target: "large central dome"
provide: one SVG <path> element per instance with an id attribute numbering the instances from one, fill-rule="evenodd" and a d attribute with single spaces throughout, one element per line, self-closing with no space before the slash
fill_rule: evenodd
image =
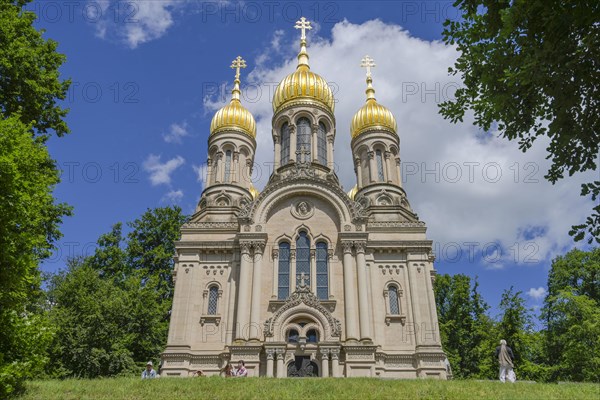
<path id="1" fill-rule="evenodd" d="M 297 69 L 282 80 L 276 88 L 273 99 L 273 109 L 275 114 L 284 107 L 296 104 L 307 103 L 316 103 L 323 106 L 333 114 L 334 108 L 334 98 L 333 93 L 326 80 L 319 75 L 311 71 L 308 62 L 309 57 L 306 48 L 306 40 L 303 32 L 300 52 L 298 55 L 298 64 Z"/>

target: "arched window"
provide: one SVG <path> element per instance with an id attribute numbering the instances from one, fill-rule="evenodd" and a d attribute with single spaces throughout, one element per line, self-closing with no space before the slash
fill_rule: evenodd
<path id="1" fill-rule="evenodd" d="M 288 332 L 287 338 L 287 342 L 290 343 L 296 343 L 298 342 L 299 334 L 297 330 L 295 329 L 290 329 Z"/>
<path id="2" fill-rule="evenodd" d="M 323 165 L 327 165 L 327 149 L 326 130 L 325 125 L 321 122 L 318 127 L 317 136 L 318 162 Z"/>
<path id="3" fill-rule="evenodd" d="M 283 300 L 287 299 L 289 297 L 290 279 L 290 243 L 283 242 L 279 244 L 279 254 L 278 277 L 278 299 Z"/>
<path id="4" fill-rule="evenodd" d="M 304 283 L 310 287 L 310 240 L 308 237 L 306 232 L 300 232 L 299 236 L 296 242 L 296 282 L 300 285 L 302 276 L 304 279 Z"/>
<path id="5" fill-rule="evenodd" d="M 318 242 L 316 246 L 316 283 L 317 287 L 316 292 L 317 297 L 322 300 L 328 300 L 328 247 L 327 243 L 323 242 Z"/>
<path id="6" fill-rule="evenodd" d="M 390 285 L 388 288 L 389 306 L 390 314 L 395 315 L 399 315 L 400 313 L 399 301 L 398 292 L 398 288 L 394 285 Z"/>
<path id="7" fill-rule="evenodd" d="M 231 158 L 232 154 L 231 150 L 227 150 L 226 152 L 225 159 L 225 168 L 224 183 L 226 183 L 230 181 L 231 169 Z"/>
<path id="8" fill-rule="evenodd" d="M 299 152 L 299 157 L 297 161 L 302 162 L 311 162 L 311 126 L 310 121 L 306 118 L 300 118 L 297 122 L 297 136 L 296 151 Z"/>
<path id="9" fill-rule="evenodd" d="M 290 132 L 289 125 L 286 121 L 283 125 L 281 129 L 281 148 L 280 153 L 281 165 L 285 165 L 289 162 L 290 150 Z"/>
<path id="10" fill-rule="evenodd" d="M 309 329 L 306 335 L 306 342 L 309 343 L 317 343 L 318 341 L 318 334 L 316 330 L 314 329 Z"/>
<path id="11" fill-rule="evenodd" d="M 378 181 L 380 182 L 384 182 L 384 174 L 383 159 L 381 150 L 376 150 L 376 157 L 377 167 Z"/>
<path id="12" fill-rule="evenodd" d="M 216 315 L 217 313 L 218 299 L 218 287 L 215 285 L 211 286 L 210 286 L 209 290 L 208 301 L 208 305 L 207 314 L 210 315 Z"/>

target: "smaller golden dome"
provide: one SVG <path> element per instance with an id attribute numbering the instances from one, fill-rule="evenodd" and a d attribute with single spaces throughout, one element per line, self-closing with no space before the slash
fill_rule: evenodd
<path id="1" fill-rule="evenodd" d="M 355 114 L 352 120 L 351 127 L 351 138 L 353 139 L 365 132 L 373 130 L 383 130 L 397 135 L 397 124 L 395 118 L 389 109 L 378 103 L 375 97 L 375 91 L 372 85 L 372 79 L 370 73 L 370 68 L 367 72 L 367 91 L 366 89 L 367 98 L 366 102 Z M 366 60 L 372 62 L 371 58 L 366 56 L 362 63 Z M 369 65 L 374 67 L 374 64 Z"/>
<path id="2" fill-rule="evenodd" d="M 234 87 L 232 91 L 232 98 L 229 104 L 220 109 L 214 116 L 211 122 L 210 133 L 212 135 L 222 131 L 238 131 L 256 139 L 256 123 L 252 114 L 240 103 L 240 68 L 246 68 L 245 61 L 239 56 L 233 61 L 231 68 L 236 68 L 236 74 L 234 82 Z"/>
<path id="3" fill-rule="evenodd" d="M 350 199 L 353 200 L 354 200 L 355 197 L 357 192 L 358 192 L 358 187 L 356 184 L 347 194 Z"/>
<path id="4" fill-rule="evenodd" d="M 260 192 L 260 191 L 255 188 L 253 184 L 251 184 L 249 190 L 251 194 L 252 198 L 252 199 L 256 199 L 259 196 Z"/>

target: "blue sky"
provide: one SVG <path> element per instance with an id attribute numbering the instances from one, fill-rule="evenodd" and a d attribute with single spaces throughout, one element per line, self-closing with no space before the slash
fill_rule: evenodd
<path id="1" fill-rule="evenodd" d="M 271 96 L 276 84 L 295 67 L 299 33 L 292 26 L 301 15 L 312 21 L 315 28 L 308 34 L 311 68 L 331 82 L 336 98 L 337 129 L 335 155 L 341 181 L 347 191 L 354 185 L 349 149 L 349 126 L 352 115 L 364 103 L 364 72 L 358 66 L 365 53 L 374 57 L 377 64 L 373 74 L 378 100 L 392 110 L 398 121 L 405 187 L 413 208 L 429 226 L 428 237 L 434 240 L 438 273 L 477 275 L 486 301 L 495 309 L 503 289 L 513 286 L 524 293 L 530 307 L 541 306 L 550 260 L 575 246 L 567 234 L 570 225 L 582 222 L 591 209 L 591 202 L 579 197 L 579 184 L 591 178 L 589 174 L 551 186 L 542 179 L 548 167 L 543 139 L 526 155 L 493 133 L 486 135 L 472 126 L 468 115 L 465 124 L 452 125 L 437 114 L 437 104 L 450 97 L 461 80 L 446 74 L 457 53 L 441 42 L 442 22 L 457 15 L 449 1 L 313 2 L 92 1 L 37 1 L 26 7 L 39 13 L 36 25 L 47 30 L 45 36 L 59 42 L 59 50 L 68 57 L 60 72 L 74 82 L 65 105 L 71 110 L 67 119 L 72 134 L 50 140 L 49 147 L 63 171 L 62 182 L 55 191 L 59 199 L 74 206 L 74 216 L 65 220 L 57 253 L 42 266 L 46 272 L 63 268 L 68 255 L 90 254 L 98 237 L 117 222 L 132 221 L 148 208 L 178 203 L 187 214 L 192 213 L 202 191 L 201 168 L 206 159 L 206 144 L 212 115 L 228 98 L 233 78 L 230 62 L 239 54 L 247 60 L 248 68 L 242 72 L 243 103 L 253 112 L 259 125 L 256 186 L 262 189 L 273 150 L 270 134 Z"/>

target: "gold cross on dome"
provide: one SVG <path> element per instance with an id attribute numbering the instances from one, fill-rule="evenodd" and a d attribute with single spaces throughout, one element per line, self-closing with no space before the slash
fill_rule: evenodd
<path id="1" fill-rule="evenodd" d="M 306 18 L 305 17 L 301 17 L 299 21 L 296 22 L 295 29 L 301 29 L 301 40 L 305 40 L 306 38 L 306 30 L 310 30 L 312 29 L 310 21 L 306 20 Z"/>
<path id="2" fill-rule="evenodd" d="M 368 55 L 366 55 L 361 61 L 361 67 L 366 68 L 367 73 L 367 77 L 371 77 L 371 68 L 377 67 L 376 66 L 376 64 L 375 64 L 373 59 Z"/>
<path id="3" fill-rule="evenodd" d="M 239 80 L 240 76 L 240 68 L 246 68 L 247 66 L 245 60 L 243 60 L 241 56 L 239 56 L 232 62 L 231 67 L 232 69 L 236 69 L 236 73 L 235 78 Z"/>

